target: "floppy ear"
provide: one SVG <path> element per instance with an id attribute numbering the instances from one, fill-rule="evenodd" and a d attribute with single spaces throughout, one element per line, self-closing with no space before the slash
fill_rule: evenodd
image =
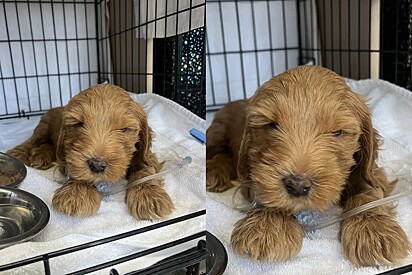
<path id="1" fill-rule="evenodd" d="M 250 167 L 249 152 L 251 140 L 250 128 L 246 119 L 246 123 L 239 151 L 238 156 L 237 170 L 238 178 L 241 184 L 241 192 L 244 197 L 250 201 L 253 201 L 255 197 L 252 184 L 251 186 L 250 177 Z"/>
<path id="2" fill-rule="evenodd" d="M 65 166 L 65 149 L 64 142 L 66 135 L 66 128 L 64 122 L 64 120 L 62 120 L 62 123 L 60 129 L 58 140 L 56 146 L 56 158 L 59 165 L 59 170 L 63 175 L 67 176 L 67 172 Z"/>
<path id="3" fill-rule="evenodd" d="M 248 154 L 250 142 L 250 135 L 247 121 L 244 130 L 242 139 L 238 155 L 237 172 L 239 180 L 241 183 L 247 181 L 248 179 L 250 169 L 249 165 L 249 161 Z"/>
<path id="4" fill-rule="evenodd" d="M 150 166 L 150 161 L 149 156 L 151 152 L 152 140 L 152 131 L 148 124 L 147 120 L 146 115 L 144 115 L 141 120 L 141 129 L 139 133 L 139 140 L 136 146 L 138 150 L 138 153 L 139 157 L 143 163 L 149 166 Z"/>
<path id="5" fill-rule="evenodd" d="M 140 169 L 144 167 L 157 167 L 159 165 L 155 156 L 151 153 L 152 139 L 152 131 L 148 124 L 147 116 L 143 108 L 139 104 L 134 102 L 134 106 L 136 115 L 139 120 L 140 124 L 140 130 L 137 137 L 138 141 L 136 142 L 135 146 L 137 150 L 134 154 L 132 161 L 132 165 L 136 167 L 134 168 Z"/>
<path id="6" fill-rule="evenodd" d="M 364 99 L 354 94 L 355 98 L 354 102 L 354 106 L 360 120 L 361 124 L 361 133 L 359 139 L 359 151 L 355 153 L 356 167 L 352 173 L 359 176 L 368 184 L 372 187 L 377 187 L 378 182 L 375 178 L 375 171 L 377 168 L 376 161 L 378 153 L 379 141 L 380 137 L 372 125 L 371 115 L 367 106 Z"/>

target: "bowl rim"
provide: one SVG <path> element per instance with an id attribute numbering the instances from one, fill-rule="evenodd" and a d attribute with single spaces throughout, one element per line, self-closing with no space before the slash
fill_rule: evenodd
<path id="1" fill-rule="evenodd" d="M 2 152 L 0 152 L 0 157 L 5 157 L 11 159 L 11 161 L 15 163 L 16 165 L 16 170 L 20 170 L 21 174 L 22 172 L 22 177 L 16 181 L 14 182 L 0 187 L 18 187 L 21 182 L 26 178 L 27 174 L 27 169 L 23 162 L 22 162 L 16 158 L 6 153 Z"/>
<path id="2" fill-rule="evenodd" d="M 21 197 L 28 198 L 31 202 L 35 202 L 36 209 L 42 212 L 41 213 L 39 221 L 29 230 L 19 235 L 4 239 L 0 239 L 0 249 L 19 243 L 27 241 L 33 238 L 43 231 L 49 221 L 50 217 L 50 211 L 47 205 L 39 198 L 33 194 L 23 190 L 11 187 L 7 187 L 1 186 L 0 189 L 0 193 L 7 192 L 12 195 L 17 195 L 17 197 Z"/>

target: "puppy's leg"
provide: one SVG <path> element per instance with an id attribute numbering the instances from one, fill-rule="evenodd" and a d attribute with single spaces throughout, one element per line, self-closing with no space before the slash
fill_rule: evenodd
<path id="1" fill-rule="evenodd" d="M 45 143 L 43 144 L 42 144 L 37 147 L 33 147 L 30 152 L 30 166 L 35 167 L 33 168 L 44 170 L 49 168 L 53 166 L 52 162 L 56 160 L 55 154 L 56 155 L 54 147 L 50 144 L 49 143 Z"/>
<path id="2" fill-rule="evenodd" d="M 28 149 L 27 145 L 23 143 L 7 151 L 6 153 L 11 156 L 19 160 L 23 163 L 28 166 L 30 166 L 29 156 L 30 152 L 30 149 Z"/>
<path id="3" fill-rule="evenodd" d="M 158 179 L 153 179 L 128 189 L 126 195 L 126 200 L 129 211 L 136 219 L 142 220 L 159 219 L 171 214 L 174 209 L 173 203 L 170 197 L 165 190 L 163 179 L 157 178 Z M 156 157 L 152 154 L 150 157 L 152 166 L 142 168 L 136 171 L 131 171 L 128 180 L 131 183 L 147 176 L 152 175 L 160 171 L 162 165 L 159 164 Z"/>
<path id="4" fill-rule="evenodd" d="M 297 254 L 301 249 L 304 233 L 301 226 L 294 217 L 275 209 L 266 208 L 262 207 L 253 209 L 248 212 L 246 217 L 237 222 L 231 236 L 231 243 L 233 247 L 238 254 L 248 256 L 254 259 L 261 260 L 272 260 L 283 261 L 288 259 Z"/>
<path id="5" fill-rule="evenodd" d="M 46 142 L 46 143 L 33 142 L 33 136 L 31 139 L 16 147 L 6 152 L 10 155 L 22 161 L 25 165 L 30 166 L 37 169 L 44 170 L 48 169 L 53 166 L 53 161 L 57 160 L 55 154 L 56 156 L 55 150 L 52 144 Z"/>
<path id="6" fill-rule="evenodd" d="M 56 155 L 55 142 L 53 139 L 60 130 L 61 118 L 61 108 L 57 108 L 51 110 L 44 115 L 42 117 L 39 123 L 36 127 L 32 136 L 27 140 L 21 144 L 10 150 L 6 153 L 18 159 L 27 165 L 35 168 L 44 170 L 52 167 L 52 162 L 56 160 Z"/>
<path id="7" fill-rule="evenodd" d="M 83 182 L 75 180 L 70 180 L 61 187 L 56 190 L 54 195 L 52 201 L 53 206 L 56 211 L 72 216 L 88 216 L 96 213 L 99 209 L 102 195 L 92 183 Z"/>
<path id="8" fill-rule="evenodd" d="M 213 158 L 206 161 L 206 183 L 207 191 L 212 192 L 223 192 L 232 187 L 231 179 L 236 179 L 236 171 L 233 165 L 233 160 L 229 155 L 225 154 L 217 154 Z"/>
<path id="9" fill-rule="evenodd" d="M 341 224 L 340 238 L 342 243 L 344 254 L 354 263 L 359 266 L 389 265 L 395 263 L 404 258 L 409 254 L 411 248 L 408 237 L 395 219 L 395 212 L 393 206 L 387 205 L 382 205 L 356 215 L 344 220 Z M 346 212 L 356 208 L 362 205 L 380 199 L 391 192 L 396 182 L 386 184 L 379 184 L 377 188 L 372 188 L 365 185 L 363 190 L 359 190 L 359 193 L 348 197 L 343 203 L 343 211 Z M 378 175 L 383 181 L 387 181 L 382 172 L 378 171 L 382 175 Z M 385 190 L 389 186 L 391 190 Z"/>
<path id="10" fill-rule="evenodd" d="M 228 148 L 228 142 L 225 125 L 215 122 L 214 121 L 207 131 L 206 148 L 207 157 L 206 164 L 206 187 L 208 192 L 222 192 L 232 187 L 231 179 L 236 179 L 236 171 L 233 159 Z"/>

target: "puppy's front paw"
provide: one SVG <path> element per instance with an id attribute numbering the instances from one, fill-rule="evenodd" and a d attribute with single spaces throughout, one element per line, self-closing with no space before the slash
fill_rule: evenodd
<path id="1" fill-rule="evenodd" d="M 409 254 L 410 250 L 410 244 L 407 236 L 400 226 L 381 206 L 359 214 L 344 220 L 342 223 L 340 235 L 344 253 L 350 261 L 359 266 L 389 265 L 398 262 Z"/>
<path id="2" fill-rule="evenodd" d="M 66 183 L 61 187 L 56 190 L 52 202 L 53 206 L 56 211 L 61 212 L 70 216 L 88 216 L 94 214 L 99 210 L 100 204 L 102 197 L 101 193 L 97 190 L 95 186 L 88 183 L 79 182 L 75 181 L 71 181 Z"/>
<path id="3" fill-rule="evenodd" d="M 248 212 L 247 216 L 236 223 L 231 238 L 231 243 L 236 252 L 241 255 L 247 255 L 254 259 L 261 260 L 272 260 L 283 261 L 288 259 L 295 255 L 300 251 L 304 234 L 303 230 L 301 226 L 294 217 L 283 213 L 273 209 L 261 208 L 257 208 Z"/>
<path id="4" fill-rule="evenodd" d="M 131 188 L 127 192 L 126 197 L 126 201 L 128 206 L 129 212 L 137 219 L 142 220 L 159 219 L 171 214 L 174 209 L 173 203 L 170 197 L 159 182 L 154 182 L 158 180 L 154 180 L 149 183 L 141 184 Z"/>
<path id="5" fill-rule="evenodd" d="M 37 169 L 44 170 L 48 169 L 53 166 L 53 152 L 51 146 L 48 144 L 44 144 L 39 147 L 35 148 L 32 149 L 30 155 L 30 166 Z"/>
<path id="6" fill-rule="evenodd" d="M 207 160 L 206 165 L 206 188 L 208 192 L 216 192 L 218 193 L 223 192 L 233 187 L 233 185 L 231 182 L 231 175 L 233 169 L 232 166 L 231 159 L 227 159 L 226 157 L 219 155 L 210 160 Z"/>
<path id="7" fill-rule="evenodd" d="M 233 185 L 230 180 L 230 178 L 225 175 L 218 173 L 219 171 L 216 172 L 212 170 L 207 169 L 206 178 L 206 188 L 208 192 L 212 192 L 219 193 L 223 192 L 233 187 Z"/>
<path id="8" fill-rule="evenodd" d="M 6 153 L 11 156 L 19 160 L 25 164 L 25 165 L 30 166 L 29 155 L 26 151 L 18 147 L 12 149 L 7 151 Z"/>

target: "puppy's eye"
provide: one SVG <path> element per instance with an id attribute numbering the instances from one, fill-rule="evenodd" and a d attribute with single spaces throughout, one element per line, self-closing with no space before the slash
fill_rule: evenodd
<path id="1" fill-rule="evenodd" d="M 267 126 L 267 128 L 271 131 L 276 131 L 278 128 L 278 124 L 273 122 L 271 124 L 270 122 Z"/>
<path id="2" fill-rule="evenodd" d="M 77 122 L 79 123 L 75 124 L 76 128 L 84 128 L 84 123 L 82 122 Z"/>
<path id="3" fill-rule="evenodd" d="M 125 127 L 126 128 L 121 128 L 120 131 L 123 132 L 128 132 L 129 130 L 129 128 Z"/>
<path id="4" fill-rule="evenodd" d="M 332 132 L 332 135 L 335 137 L 341 137 L 343 134 L 344 133 L 343 130 L 339 130 Z"/>

